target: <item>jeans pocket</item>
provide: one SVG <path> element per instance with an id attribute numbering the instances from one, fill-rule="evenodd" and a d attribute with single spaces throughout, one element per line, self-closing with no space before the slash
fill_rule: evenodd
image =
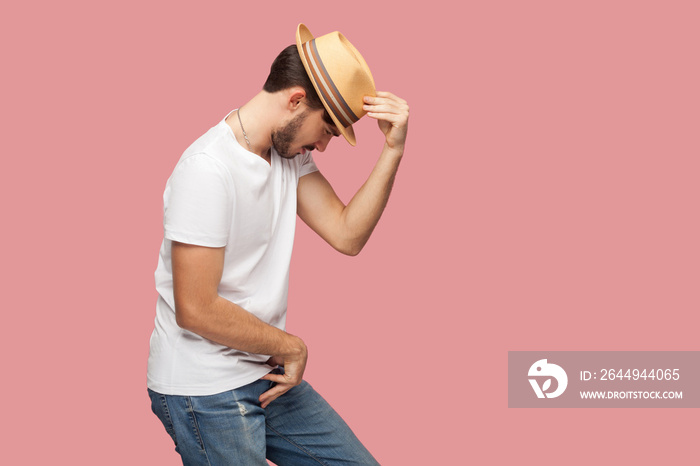
<path id="1" fill-rule="evenodd" d="M 185 397 L 186 401 L 187 407 L 186 411 L 188 416 L 194 439 L 198 446 L 201 451 L 205 451 L 204 445 L 200 431 L 199 425 L 196 418 L 192 401 L 191 397 L 187 396 L 189 397 Z"/>
<path id="2" fill-rule="evenodd" d="M 163 425 L 166 431 L 170 436 L 174 443 L 177 450 L 178 443 L 173 423 L 168 406 L 166 396 L 155 392 L 149 389 L 148 393 L 151 399 L 151 408 L 154 414 L 156 415 Z"/>

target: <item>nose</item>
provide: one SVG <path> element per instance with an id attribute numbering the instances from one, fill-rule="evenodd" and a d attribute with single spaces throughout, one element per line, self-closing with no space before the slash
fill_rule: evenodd
<path id="1" fill-rule="evenodd" d="M 329 143 L 331 138 L 332 138 L 332 135 L 328 135 L 326 136 L 325 136 L 314 144 L 315 149 L 319 151 L 320 152 L 324 152 Z"/>

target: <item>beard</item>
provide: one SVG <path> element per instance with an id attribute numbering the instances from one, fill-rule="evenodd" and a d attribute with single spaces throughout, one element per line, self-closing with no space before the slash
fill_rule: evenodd
<path id="1" fill-rule="evenodd" d="M 298 153 L 291 153 L 291 148 L 296 135 L 302 124 L 308 115 L 308 109 L 295 117 L 283 127 L 275 130 L 271 135 L 271 139 L 272 145 L 280 156 L 284 158 L 294 158 Z M 313 151 L 313 148 L 306 148 Z"/>

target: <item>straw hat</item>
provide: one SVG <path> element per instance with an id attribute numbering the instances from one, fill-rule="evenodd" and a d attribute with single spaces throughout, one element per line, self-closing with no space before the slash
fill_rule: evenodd
<path id="1" fill-rule="evenodd" d="M 296 36 L 297 48 L 304 66 L 323 104 L 341 133 L 351 145 L 356 146 L 356 140 L 352 125 L 367 113 L 363 109 L 363 97 L 367 95 L 376 96 L 376 89 L 369 67 L 359 52 L 342 34 L 337 31 L 315 38 L 304 24 L 298 24 Z"/>

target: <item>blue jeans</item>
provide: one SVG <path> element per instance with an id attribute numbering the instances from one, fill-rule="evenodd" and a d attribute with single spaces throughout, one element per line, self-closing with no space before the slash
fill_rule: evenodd
<path id="1" fill-rule="evenodd" d="M 184 465 L 241 465 L 246 466 L 267 465 L 266 458 L 278 465 L 374 465 L 378 464 L 342 419 L 318 393 L 306 382 L 294 387 L 262 410 L 258 397 L 275 384 L 266 380 L 259 380 L 243 387 L 210 396 L 186 396 L 164 395 L 148 390 L 152 404 L 152 410 L 161 421 L 174 442 L 176 451 L 180 454 Z"/>

